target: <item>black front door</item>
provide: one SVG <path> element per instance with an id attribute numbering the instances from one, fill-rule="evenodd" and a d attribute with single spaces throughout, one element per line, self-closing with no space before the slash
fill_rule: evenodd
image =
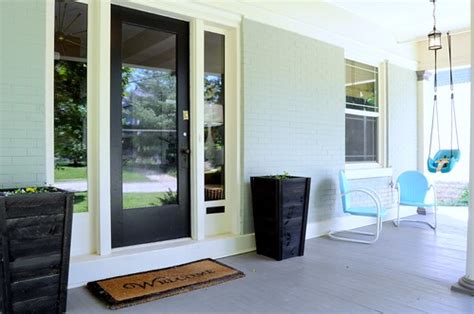
<path id="1" fill-rule="evenodd" d="M 112 247 L 118 247 L 153 242 L 190 236 L 189 172 L 190 168 L 189 143 L 189 24 L 186 22 L 112 5 L 111 68 L 111 181 L 112 225 Z"/>

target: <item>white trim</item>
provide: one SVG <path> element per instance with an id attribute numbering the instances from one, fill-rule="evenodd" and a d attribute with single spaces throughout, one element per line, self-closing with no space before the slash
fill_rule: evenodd
<path id="1" fill-rule="evenodd" d="M 215 200 L 209 201 L 205 201 L 205 206 L 206 208 L 210 207 L 221 206 L 225 206 L 226 204 L 226 200 L 224 199 L 220 200 Z"/>
<path id="2" fill-rule="evenodd" d="M 186 0 L 177 1 L 163 0 L 156 0 L 152 1 L 148 0 L 112 0 L 112 3 L 122 6 L 173 18 L 188 21 L 192 21 L 193 18 L 196 19 L 204 20 L 225 26 L 234 27 L 238 26 L 241 20 L 241 16 L 230 12 L 226 10 L 217 9 L 206 5 Z"/>
<path id="3" fill-rule="evenodd" d="M 45 6 L 46 10 L 45 15 L 46 20 L 45 39 L 45 164 L 46 184 L 51 186 L 54 182 L 54 170 L 55 166 L 54 153 L 54 37 L 55 5 L 55 1 L 51 0 L 47 0 Z"/>
<path id="4" fill-rule="evenodd" d="M 225 66 L 224 90 L 225 100 L 225 119 L 224 123 L 225 127 L 225 200 L 206 202 L 205 207 L 218 206 L 225 206 L 225 212 L 220 214 L 206 215 L 206 236 L 225 233 L 234 234 L 240 234 L 240 144 L 240 113 L 238 85 L 240 72 L 239 60 L 238 29 L 235 28 L 229 29 L 206 23 L 204 30 L 225 36 L 225 54 L 224 58 Z"/>
<path id="5" fill-rule="evenodd" d="M 120 250 L 114 250 L 110 255 L 106 256 L 89 255 L 71 258 L 71 262 L 69 276 L 69 288 L 81 286 L 91 281 L 122 275 L 166 267 L 205 258 L 220 258 L 232 255 L 241 254 L 255 250 L 255 240 L 253 234 L 236 236 L 225 236 L 215 237 L 201 241 L 187 240 L 166 242 L 137 247 L 124 248 Z"/>
<path id="6" fill-rule="evenodd" d="M 191 141 L 191 167 L 190 171 L 191 183 L 191 234 L 193 239 L 197 240 L 201 240 L 205 238 L 205 223 L 206 209 L 204 203 L 204 105 L 204 24 L 202 20 L 194 19 L 190 24 L 190 83 L 190 96 L 191 125 L 190 129 Z"/>
<path id="7" fill-rule="evenodd" d="M 88 184 L 89 210 L 97 245 L 97 253 L 101 255 L 107 255 L 111 253 L 111 217 L 110 172 L 110 57 L 111 11 L 110 0 L 92 1 L 88 6 L 88 49 L 87 53 L 88 65 L 87 77 L 88 157 Z"/>
<path id="8" fill-rule="evenodd" d="M 72 226 L 71 245 L 71 256 L 77 256 L 91 254 L 95 253 L 95 240 L 94 236 L 95 232 L 92 228 L 91 218 L 92 214 L 88 212 L 82 213 L 74 213 L 73 216 Z"/>
<path id="9" fill-rule="evenodd" d="M 377 68 L 377 74 L 378 84 L 377 88 L 378 108 L 378 112 L 374 112 L 345 108 L 345 114 L 372 117 L 377 118 L 378 127 L 377 130 L 377 163 L 367 162 L 356 163 L 346 162 L 346 168 L 351 169 L 355 168 L 359 169 L 370 168 L 380 168 L 388 166 L 388 119 L 387 115 L 388 111 L 388 103 L 387 98 L 388 93 L 387 72 L 388 62 L 386 60 L 376 65 L 372 64 L 368 64 Z M 345 60 L 360 62 L 359 60 L 346 59 Z M 348 64 L 346 61 L 346 66 L 355 66 Z"/>
<path id="10" fill-rule="evenodd" d="M 356 179 L 364 179 L 368 178 L 385 177 L 392 177 L 393 173 L 393 169 L 391 168 L 380 168 L 380 165 L 378 168 L 374 168 L 370 169 L 371 168 L 357 169 L 348 169 L 346 164 L 346 173 L 347 179 L 351 180 Z"/>
<path id="11" fill-rule="evenodd" d="M 380 117 L 380 113 L 378 112 L 374 112 L 361 110 L 353 109 L 345 109 L 345 113 L 347 114 L 361 116 L 374 117 L 378 118 Z"/>
<path id="12" fill-rule="evenodd" d="M 335 217 L 324 221 L 308 223 L 307 228 L 306 235 L 306 239 L 309 239 L 319 237 L 325 235 L 330 231 L 350 230 L 356 228 L 362 227 L 374 224 L 377 220 L 375 218 L 363 217 L 358 217 L 350 215 L 343 215 L 345 216 Z M 404 217 L 416 214 L 414 207 L 409 207 L 401 206 L 400 211 L 400 217 Z M 396 208 L 390 208 L 389 214 L 382 220 L 387 221 L 392 220 L 396 218 Z"/>
<path id="13" fill-rule="evenodd" d="M 378 141 L 378 161 L 381 165 L 386 167 L 389 166 L 388 161 L 389 152 L 388 149 L 388 135 L 389 131 L 388 118 L 388 76 L 388 61 L 384 60 L 379 66 L 379 84 L 378 88 L 379 94 L 379 110 L 380 116 L 379 120 Z"/>

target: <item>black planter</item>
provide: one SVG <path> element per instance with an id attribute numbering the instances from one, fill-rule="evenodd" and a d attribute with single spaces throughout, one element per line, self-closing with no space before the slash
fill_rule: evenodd
<path id="1" fill-rule="evenodd" d="M 0 221 L 1 243 L 1 286 L 2 300 L 1 309 L 3 313 L 62 313 L 66 311 L 67 288 L 69 265 L 73 206 L 73 194 L 64 191 L 26 194 L 19 194 L 6 196 L 2 193 L 6 191 L 0 191 Z"/>
<path id="2" fill-rule="evenodd" d="M 257 253 L 280 260 L 296 256 L 304 256 L 304 250 L 306 229 L 310 187 L 311 179 L 302 177 L 290 177 L 283 179 L 279 179 L 273 176 L 265 176 L 261 177 L 251 177 L 252 201 Z"/>

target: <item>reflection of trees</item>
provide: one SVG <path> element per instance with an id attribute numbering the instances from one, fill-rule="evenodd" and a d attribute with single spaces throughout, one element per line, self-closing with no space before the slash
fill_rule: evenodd
<path id="1" fill-rule="evenodd" d="M 123 108 L 123 127 L 124 131 L 131 130 L 124 133 L 123 149 L 125 158 L 132 160 L 141 164 L 148 163 L 155 164 L 158 162 L 162 164 L 174 163 L 176 158 L 176 78 L 173 72 L 161 70 L 154 70 L 130 68 L 130 75 L 127 84 L 124 88 L 124 94 L 122 102 Z"/>
<path id="2" fill-rule="evenodd" d="M 74 165 L 77 166 L 86 161 L 86 139 L 85 135 L 87 110 L 86 107 L 86 77 L 87 69 L 85 63 L 61 60 L 55 62 L 54 83 L 55 83 L 54 104 L 54 116 L 55 130 L 54 134 L 55 140 L 55 157 L 68 160 Z"/>

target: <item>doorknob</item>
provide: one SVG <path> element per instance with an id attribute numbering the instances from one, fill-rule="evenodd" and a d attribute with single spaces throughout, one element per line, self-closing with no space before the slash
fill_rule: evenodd
<path id="1" fill-rule="evenodd" d="M 182 150 L 181 148 L 181 153 L 186 154 L 188 154 L 189 156 L 190 152 L 190 149 L 188 148 L 183 148 Z"/>

